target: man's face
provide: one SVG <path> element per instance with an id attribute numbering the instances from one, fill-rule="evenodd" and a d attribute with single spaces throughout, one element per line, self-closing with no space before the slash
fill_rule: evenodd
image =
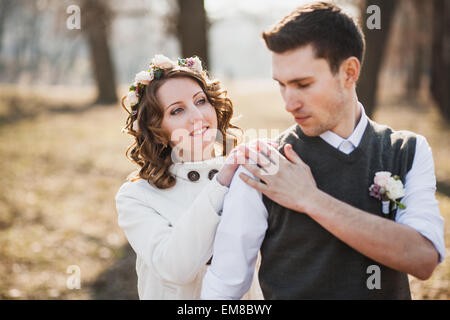
<path id="1" fill-rule="evenodd" d="M 327 61 L 321 58 L 316 58 L 313 46 L 310 45 L 279 54 L 274 52 L 272 57 L 273 77 L 279 84 L 282 97 L 285 103 L 285 109 L 292 114 L 295 120 L 301 127 L 303 132 L 309 136 L 318 136 L 327 131 L 335 131 L 344 116 L 345 94 L 344 88 L 339 79 L 339 74 L 333 75 Z"/>

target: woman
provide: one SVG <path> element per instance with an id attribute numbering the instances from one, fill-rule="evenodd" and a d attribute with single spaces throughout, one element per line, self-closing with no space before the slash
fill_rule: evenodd
<path id="1" fill-rule="evenodd" d="M 223 200 L 237 166 L 234 160 L 238 152 L 235 148 L 228 157 L 215 157 L 215 143 L 218 139 L 222 147 L 222 155 L 226 154 L 227 146 L 236 146 L 236 137 L 230 134 L 228 129 L 239 129 L 230 123 L 233 112 L 232 104 L 219 82 L 209 79 L 198 58 L 179 59 L 176 63 L 158 54 L 153 60 L 149 70 L 138 73 L 128 95 L 122 99 L 122 106 L 130 113 L 124 129 L 136 139 L 127 151 L 127 156 L 141 168 L 136 177 L 123 185 L 117 193 L 116 200 L 119 224 L 137 255 L 136 268 L 138 276 L 138 291 L 140 299 L 199 299 L 202 279 L 211 256 L 215 232 L 220 219 Z"/>

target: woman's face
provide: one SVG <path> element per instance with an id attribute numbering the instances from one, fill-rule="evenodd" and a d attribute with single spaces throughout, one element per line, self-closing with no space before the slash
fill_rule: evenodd
<path id="1" fill-rule="evenodd" d="M 176 78 L 165 81 L 157 92 L 157 98 L 163 108 L 164 115 L 161 127 L 169 133 L 171 145 L 176 153 L 176 157 L 186 161 L 199 161 L 208 159 L 214 156 L 213 151 L 214 143 L 216 139 L 217 129 L 217 116 L 214 108 L 208 100 L 206 95 L 197 82 L 189 78 Z"/>

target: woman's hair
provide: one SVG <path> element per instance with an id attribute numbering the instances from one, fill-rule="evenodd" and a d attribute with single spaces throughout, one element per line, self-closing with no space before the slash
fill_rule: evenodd
<path id="1" fill-rule="evenodd" d="M 360 27 L 351 17 L 346 14 L 338 7 L 332 3 L 322 2 L 319 2 L 299 7 L 286 16 L 267 32 L 263 32 L 262 36 L 269 50 L 280 53 L 306 46 L 310 44 L 314 47 L 317 58 L 323 58 L 327 60 L 333 73 L 338 71 L 341 63 L 346 59 L 353 56 L 357 58 L 362 65 L 365 47 L 365 39 Z"/>
<path id="2" fill-rule="evenodd" d="M 173 164 L 169 133 L 161 128 L 164 114 L 163 108 L 157 98 L 158 89 L 169 79 L 186 78 L 194 80 L 204 92 L 209 102 L 216 111 L 218 130 L 221 134 L 221 141 L 217 141 L 222 145 L 222 152 L 224 156 L 231 150 L 228 146 L 236 147 L 237 143 L 237 136 L 230 129 L 241 129 L 230 123 L 233 115 L 233 106 L 231 101 L 227 96 L 227 91 L 222 88 L 220 81 L 210 79 L 206 71 L 198 72 L 183 66 L 176 66 L 172 68 L 164 69 L 157 79 L 153 79 L 144 89 L 139 102 L 128 110 L 124 104 L 125 96 L 121 100 L 122 107 L 129 113 L 124 130 L 135 138 L 134 142 L 127 148 L 126 157 L 141 167 L 133 180 L 141 178 L 160 189 L 170 188 L 175 185 L 176 179 L 169 171 L 169 167 Z"/>

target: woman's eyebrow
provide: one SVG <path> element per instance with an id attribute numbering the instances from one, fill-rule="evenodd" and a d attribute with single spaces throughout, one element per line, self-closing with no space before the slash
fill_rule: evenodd
<path id="1" fill-rule="evenodd" d="M 196 93 L 193 95 L 193 98 L 197 96 L 199 94 L 203 93 L 203 91 L 200 91 Z"/>
<path id="2" fill-rule="evenodd" d="M 179 101 L 176 101 L 178 102 L 173 102 L 173 103 L 166 107 L 166 110 L 172 106 L 173 105 L 175 105 L 183 102 Z M 193 99 L 194 98 L 199 94 L 203 93 L 203 91 L 199 91 L 193 95 Z"/>
<path id="3" fill-rule="evenodd" d="M 175 105 L 181 103 L 181 101 L 176 101 L 178 102 L 175 102 L 166 107 L 166 110 L 172 106 L 173 105 Z"/>

